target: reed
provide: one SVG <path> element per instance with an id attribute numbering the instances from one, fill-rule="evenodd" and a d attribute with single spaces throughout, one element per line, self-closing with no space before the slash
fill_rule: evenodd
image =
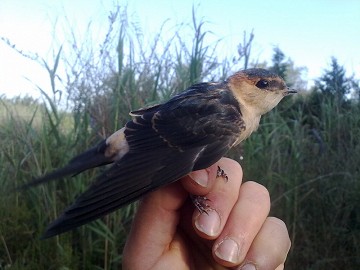
<path id="1" fill-rule="evenodd" d="M 43 63 L 50 79 L 50 95 L 42 88 L 43 102 L 28 98 L 7 100 L 4 96 L 0 101 L 0 183 L 3 193 L 0 198 L 0 269 L 121 269 L 122 250 L 136 205 L 131 205 L 72 232 L 44 241 L 39 239 L 47 224 L 52 220 L 84 190 L 100 170 L 94 170 L 62 181 L 58 181 L 20 193 L 8 192 L 18 186 L 67 163 L 69 159 L 119 128 L 129 119 L 128 111 L 160 102 L 198 81 L 223 78 L 230 71 L 231 61 L 217 58 L 215 52 L 218 42 L 208 46 L 206 40 L 211 33 L 203 20 L 198 20 L 194 10 L 191 24 L 176 26 L 172 36 L 163 37 L 168 26 L 167 21 L 150 42 L 146 42 L 139 26 L 129 21 L 126 10 L 119 8 L 109 16 L 109 30 L 105 37 L 98 55 L 90 48 L 75 39 L 69 41 L 75 58 L 69 56 L 65 45 L 54 55 L 54 64 Z M 360 170 L 360 106 L 354 102 L 342 107 L 316 93 L 288 99 L 263 118 L 259 130 L 241 146 L 228 154 L 242 163 L 245 179 L 258 181 L 269 189 L 272 199 L 272 214 L 282 218 L 288 226 L 292 241 L 292 246 L 287 263 L 287 269 L 352 269 L 359 264 L 360 220 Z M 59 65 L 65 65 L 67 72 L 63 81 L 70 106 L 65 108 L 58 98 Z M 186 29 L 190 26 L 193 43 L 185 44 L 180 37 L 189 34 Z"/>

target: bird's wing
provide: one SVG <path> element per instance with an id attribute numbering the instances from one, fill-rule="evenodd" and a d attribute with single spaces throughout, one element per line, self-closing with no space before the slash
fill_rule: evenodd
<path id="1" fill-rule="evenodd" d="M 152 126 L 168 145 L 176 148 L 180 151 L 186 151 L 195 147 L 200 147 L 201 151 L 194 162 L 194 170 L 203 169 L 213 164 L 229 150 L 241 132 L 245 127 L 238 102 L 235 98 L 230 90 L 222 84 L 207 84 L 201 83 L 190 88 L 190 92 L 178 96 L 166 103 L 161 111 L 156 112 L 152 119 Z"/>
<path id="2" fill-rule="evenodd" d="M 134 117 L 133 121 L 128 122 L 124 131 L 125 137 L 130 150 L 107 171 L 98 177 L 92 186 L 77 199 L 75 203 L 66 210 L 62 216 L 50 225 L 44 237 L 49 237 L 70 230 L 107 214 L 137 199 L 148 192 L 166 184 L 173 182 L 186 175 L 193 170 L 203 169 L 213 164 L 223 156 L 235 141 L 240 131 L 239 125 L 241 121 L 240 112 L 233 105 L 228 103 L 228 93 L 217 91 L 212 91 L 206 95 L 194 91 L 182 96 L 178 96 L 163 105 L 144 110 L 133 112 Z"/>

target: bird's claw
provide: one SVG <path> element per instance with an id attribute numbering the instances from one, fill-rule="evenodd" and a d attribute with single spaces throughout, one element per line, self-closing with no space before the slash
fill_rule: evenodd
<path id="1" fill-rule="evenodd" d="M 217 177 L 222 177 L 226 182 L 228 181 L 228 177 L 226 173 L 224 171 L 220 166 L 218 166 L 217 173 Z"/>
<path id="2" fill-rule="evenodd" d="M 210 206 L 207 202 L 210 201 L 212 201 L 205 196 L 191 195 L 190 196 L 190 197 L 194 205 L 198 210 L 201 214 L 204 213 L 208 214 L 208 211 L 212 210 Z"/>

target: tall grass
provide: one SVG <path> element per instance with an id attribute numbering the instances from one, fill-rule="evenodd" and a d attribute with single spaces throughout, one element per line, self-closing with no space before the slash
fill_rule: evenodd
<path id="1" fill-rule="evenodd" d="M 360 185 L 360 172 L 359 167 L 360 151 L 360 112 L 358 104 L 353 104 L 345 108 L 336 108 L 336 104 L 331 100 L 323 99 L 317 108 L 319 116 L 311 114 L 308 107 L 313 96 L 307 96 L 285 102 L 263 119 L 260 129 L 244 145 L 245 156 L 243 166 L 246 178 L 258 180 L 269 188 L 272 198 L 272 214 L 282 218 L 288 226 L 291 235 L 292 245 L 287 264 L 290 269 L 337 269 L 341 268 L 354 269 L 359 265 L 360 217 L 359 203 Z"/>
<path id="2" fill-rule="evenodd" d="M 184 26 L 177 26 L 173 34 L 168 41 L 162 40 L 162 29 L 154 38 L 150 45 L 144 42 L 144 37 L 139 27 L 128 20 L 126 10 L 119 8 L 109 15 L 109 30 L 98 52 L 77 41 L 75 33 L 69 33 L 72 39 L 54 54 L 54 61 L 52 65 L 42 60 L 43 67 L 48 71 L 52 96 L 48 95 L 44 89 L 38 89 L 43 93 L 44 103 L 38 103 L 26 108 L 28 114 L 33 115 L 30 119 L 19 117 L 13 112 L 21 107 L 17 101 L 4 101 L 4 119 L 1 123 L 1 170 L 0 183 L 6 192 L 37 177 L 67 163 L 70 158 L 118 129 L 129 119 L 129 111 L 166 99 L 207 76 L 216 74 L 215 69 L 219 67 L 214 56 L 214 48 L 206 47 L 204 41 L 209 33 L 205 29 L 204 22 L 197 20 L 193 11 L 192 27 L 194 34 L 194 44 L 187 46 L 182 42 L 182 33 Z M 54 220 L 66 206 L 73 202 L 75 197 L 85 189 L 98 172 L 94 170 L 77 176 L 75 181 L 70 179 L 51 183 L 25 192 L 4 194 L 1 198 L 1 257 L 0 265 L 5 268 L 7 264 L 13 269 L 119 269 L 121 264 L 121 254 L 134 210 L 134 205 L 125 208 L 70 233 L 44 241 L 38 240 L 49 221 Z M 72 114 L 65 110 L 57 98 L 62 81 L 72 107 Z M 60 65 L 64 66 L 67 71 L 66 76 L 61 78 Z M 71 54 L 67 46 L 72 49 Z"/>
<path id="3" fill-rule="evenodd" d="M 54 64 L 43 64 L 49 74 L 53 96 L 48 96 L 43 88 L 44 103 L 30 101 L 1 99 L 0 117 L 0 184 L 5 192 L 0 198 L 0 269 L 102 269 L 119 269 L 121 265 L 121 253 L 135 207 L 132 205 L 69 233 L 44 241 L 38 240 L 47 225 L 87 187 L 98 171 L 87 172 L 73 178 L 52 183 L 20 193 L 6 193 L 14 188 L 36 177 L 66 164 L 69 159 L 120 127 L 128 120 L 128 111 L 159 102 L 184 89 L 192 83 L 204 80 L 224 78 L 229 72 L 230 61 L 215 58 L 216 43 L 208 47 L 205 41 L 210 34 L 203 20 L 198 21 L 194 11 L 191 24 L 193 44 L 185 44 L 181 38 L 184 34 L 184 26 L 176 26 L 168 40 L 162 40 L 163 33 L 168 27 L 166 22 L 150 43 L 144 42 L 144 36 L 139 26 L 130 21 L 125 10 L 118 8 L 109 15 L 109 29 L 99 50 L 86 48 L 87 44 L 80 44 L 73 33 L 69 45 L 73 50 L 71 56 L 65 45 L 55 53 Z M 359 264 L 360 218 L 359 210 L 360 178 L 359 164 L 360 158 L 360 108 L 356 103 L 340 109 L 330 100 L 319 100 L 314 108 L 312 95 L 285 101 L 275 110 L 263 118 L 260 129 L 238 149 L 232 151 L 229 155 L 239 160 L 244 168 L 245 178 L 261 182 L 268 188 L 272 196 L 272 214 L 281 217 L 288 225 L 293 244 L 287 264 L 288 269 L 328 269 L 351 268 Z M 60 74 L 58 68 L 61 63 L 67 71 L 66 76 L 62 78 L 72 111 L 66 110 L 57 99 Z M 240 160 L 239 152 L 245 157 Z"/>

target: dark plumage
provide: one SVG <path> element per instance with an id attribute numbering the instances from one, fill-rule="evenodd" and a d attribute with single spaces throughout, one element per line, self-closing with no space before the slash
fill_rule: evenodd
<path id="1" fill-rule="evenodd" d="M 257 128 L 261 115 L 274 107 L 286 95 L 291 92 L 281 78 L 270 72 L 262 69 L 251 69 L 236 73 L 223 82 L 217 83 L 205 83 L 195 84 L 182 93 L 171 98 L 168 102 L 148 108 L 131 112 L 132 120 L 127 123 L 125 127 L 115 133 L 95 147 L 72 159 L 66 167 L 49 174 L 30 183 L 26 187 L 32 186 L 68 175 L 75 175 L 87 169 L 114 162 L 113 166 L 97 177 L 93 184 L 56 220 L 47 229 L 44 238 L 50 237 L 67 231 L 105 215 L 125 205 L 138 199 L 145 194 L 162 186 L 173 182 L 193 171 L 207 168 L 224 156 L 229 149 L 247 137 Z"/>

